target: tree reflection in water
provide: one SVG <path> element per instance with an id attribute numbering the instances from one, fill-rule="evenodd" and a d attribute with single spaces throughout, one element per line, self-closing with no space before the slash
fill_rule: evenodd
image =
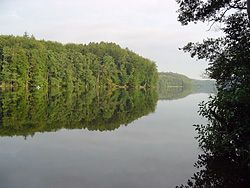
<path id="1" fill-rule="evenodd" d="M 48 92 L 38 90 L 33 92 L 18 91 L 14 92 L 2 92 L 0 98 L 1 107 L 0 112 L 0 136 L 13 136 L 20 135 L 24 136 L 33 135 L 37 132 L 47 132 L 56 131 L 63 128 L 68 129 L 84 129 L 100 131 L 110 131 L 119 128 L 122 124 L 126 125 L 133 121 L 154 111 L 156 106 L 157 98 L 157 93 L 153 90 L 131 90 L 99 91 L 93 90 L 81 93 L 76 93 L 72 91 Z"/>
<path id="2" fill-rule="evenodd" d="M 249 100 L 240 100 L 234 101 L 224 95 L 231 94 L 228 92 L 220 92 L 216 97 L 212 97 L 209 102 L 201 104 L 200 114 L 209 120 L 207 125 L 195 125 L 198 134 L 197 138 L 203 153 L 199 155 L 198 160 L 195 165 L 200 171 L 194 174 L 192 178 L 188 181 L 187 185 L 176 186 L 182 188 L 192 187 L 195 188 L 241 188 L 249 187 L 250 183 L 250 129 L 249 124 L 250 120 L 249 113 Z M 213 108 L 217 105 L 217 109 Z"/>

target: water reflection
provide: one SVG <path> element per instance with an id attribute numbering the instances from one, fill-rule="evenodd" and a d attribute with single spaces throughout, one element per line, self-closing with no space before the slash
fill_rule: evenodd
<path id="1" fill-rule="evenodd" d="M 159 88 L 158 89 L 158 96 L 159 100 L 173 100 L 183 98 L 193 93 L 192 92 L 191 86 L 190 88 L 178 87 L 168 87 L 163 89 Z"/>
<path id="2" fill-rule="evenodd" d="M 249 187 L 250 183 L 250 141 L 249 137 L 250 133 L 249 124 L 249 118 L 242 118 L 242 120 L 235 118 L 235 120 L 231 119 L 229 122 L 223 121 L 219 123 L 215 121 L 206 124 L 200 124 L 195 125 L 198 136 L 196 137 L 199 143 L 199 145 L 202 151 L 202 154 L 198 155 L 198 161 L 193 165 L 197 168 L 198 172 L 194 173 L 192 177 L 188 180 L 186 184 L 182 184 L 181 186 L 175 186 L 178 188 L 207 188 L 205 187 L 214 188 L 242 188 Z M 241 117 L 246 117 L 249 112 L 246 112 L 245 109 L 241 113 Z M 229 107 L 227 106 L 232 113 L 234 106 Z M 207 117 L 211 118 L 213 115 Z"/>
<path id="3" fill-rule="evenodd" d="M 0 114 L 0 136 L 10 136 L 21 135 L 26 136 L 35 134 L 37 132 L 46 132 L 55 131 L 63 128 L 70 129 L 83 129 L 103 131 L 118 129 L 120 125 L 124 124 L 126 125 L 133 121 L 154 111 L 156 106 L 157 98 L 157 93 L 153 90 L 128 90 L 130 91 L 123 90 L 107 91 L 97 92 L 94 90 L 82 93 L 75 93 L 70 91 L 58 92 L 49 92 L 49 93 L 41 91 L 29 92 L 22 91 L 10 92 L 5 92 L 1 93 L 0 101 L 1 105 Z"/>
<path id="4" fill-rule="evenodd" d="M 194 173 L 185 185 L 177 186 L 177 188 L 242 188 L 249 187 L 250 183 L 250 133 L 249 124 L 250 120 L 249 115 L 249 104 L 246 100 L 230 98 L 228 93 L 219 91 L 216 97 L 210 97 L 210 101 L 201 103 L 199 113 L 208 120 L 205 124 L 196 124 L 195 129 L 198 133 L 196 137 L 202 152 L 198 157 L 198 161 L 193 165 L 197 168 L 198 172 Z"/>
<path id="5" fill-rule="evenodd" d="M 215 93 L 217 92 L 215 86 L 216 85 L 204 85 L 206 86 L 198 87 L 191 87 L 193 86 L 186 87 L 159 87 L 157 88 L 158 98 L 160 100 L 174 100 L 183 98 L 188 96 L 189 95 L 199 93 L 205 93 L 210 94 Z"/>
<path id="6" fill-rule="evenodd" d="M 242 188 L 249 187 L 250 183 L 250 177 L 249 156 L 249 152 L 246 147 L 245 155 L 237 155 L 236 152 L 222 150 L 217 152 L 206 152 L 198 156 L 199 160 L 195 163 L 195 167 L 200 170 L 194 174 L 190 180 L 188 180 L 187 185 L 176 186 L 179 188 L 202 188 L 206 187 L 213 188 Z M 236 150 L 238 148 L 230 148 Z"/>
<path id="7" fill-rule="evenodd" d="M 114 187 L 159 188 L 172 187 L 184 182 L 194 171 L 193 164 L 196 160 L 197 150 L 197 144 L 194 139 L 195 133 L 192 124 L 197 123 L 204 123 L 197 114 L 199 101 L 206 100 L 208 94 L 201 94 L 191 95 L 180 100 L 158 101 L 156 111 L 155 106 L 157 95 L 154 91 L 122 91 L 104 92 L 98 93 L 94 91 L 90 93 L 52 92 L 47 95 L 40 90 L 32 93 L 18 92 L 6 92 L 1 94 L 1 116 L 0 161 L 0 188 L 24 187 L 28 188 L 39 187 L 68 187 L 109 188 Z M 78 129 L 85 128 L 91 130 L 113 130 L 112 124 L 119 129 L 115 131 L 83 131 Z M 17 135 L 27 136 L 35 134 L 35 136 L 26 140 Z M 134 121 L 137 117 L 155 111 L 156 112 Z M 131 122 L 128 127 L 120 126 L 121 123 Z M 106 112 L 106 108 L 112 111 L 111 116 Z"/>
<path id="8" fill-rule="evenodd" d="M 173 100 L 183 98 L 193 93 L 211 93 L 211 90 L 195 90 L 191 88 L 175 87 L 170 87 L 161 91 L 160 87 L 156 92 L 154 89 L 150 90 L 128 90 L 100 91 L 92 90 L 85 92 L 75 92 L 66 90 L 60 91 L 51 91 L 47 92 L 38 90 L 32 92 L 20 91 L 1 92 L 0 99 L 1 108 L 0 109 L 0 136 L 16 136 L 20 135 L 24 136 L 33 135 L 37 132 L 47 132 L 56 131 L 63 128 L 70 129 L 83 129 L 103 131 L 110 131 L 119 128 L 122 124 L 126 125 L 139 118 L 155 111 L 157 100 Z"/>

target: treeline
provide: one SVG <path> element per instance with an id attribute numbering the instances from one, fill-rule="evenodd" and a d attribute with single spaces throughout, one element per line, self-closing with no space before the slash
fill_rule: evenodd
<path id="1" fill-rule="evenodd" d="M 155 63 L 138 55 L 127 49 L 123 49 L 118 45 L 114 43 L 89 43 L 88 45 L 78 44 L 63 44 L 56 42 L 37 40 L 33 37 L 26 35 L 22 37 L 18 36 L 10 36 L 0 35 L 0 88 L 25 88 L 29 90 L 36 88 L 41 88 L 45 89 L 52 88 L 73 88 L 77 90 L 87 90 L 93 88 L 110 88 L 117 87 L 136 88 L 141 87 L 148 88 L 156 85 L 157 81 L 157 71 Z"/>
<path id="2" fill-rule="evenodd" d="M 172 86 L 186 87 L 184 88 L 190 87 L 191 83 L 191 79 L 184 75 L 176 73 L 168 72 L 159 72 L 158 74 L 159 76 L 158 87 L 174 87 Z"/>
<path id="3" fill-rule="evenodd" d="M 216 92 L 216 88 L 215 81 L 211 80 L 199 80 L 191 79 L 184 75 L 176 73 L 168 72 L 160 72 L 158 77 L 159 77 L 158 81 L 157 86 L 158 93 L 161 98 L 171 98 L 171 93 L 184 93 L 179 96 L 184 96 L 193 93 L 212 93 Z"/>
<path id="4" fill-rule="evenodd" d="M 119 89 L 111 91 L 103 90 L 100 94 L 94 90 L 92 90 L 85 92 L 75 92 L 72 90 L 68 91 L 68 90 L 57 92 L 59 93 L 51 92 L 49 95 L 45 92 L 41 90 L 37 90 L 33 92 L 20 91 L 8 92 L 2 92 L 0 96 L 0 136 L 25 136 L 33 135 L 38 132 L 53 132 L 63 128 L 70 129 L 85 129 L 99 131 L 110 131 L 118 128 L 122 125 L 126 125 L 137 119 L 154 111 L 157 103 L 157 94 L 155 89 L 142 90 L 138 89 L 129 90 Z"/>

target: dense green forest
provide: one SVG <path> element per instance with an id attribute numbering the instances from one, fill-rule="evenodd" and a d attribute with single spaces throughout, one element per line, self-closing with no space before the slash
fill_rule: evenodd
<path id="1" fill-rule="evenodd" d="M 0 35 L 0 88 L 26 88 L 26 90 L 31 90 L 35 88 L 40 88 L 44 90 L 59 88 L 72 88 L 75 90 L 87 90 L 91 88 L 113 88 L 117 87 L 136 88 L 142 87 L 144 88 L 155 87 L 157 80 L 157 71 L 155 63 L 138 55 L 127 49 L 123 49 L 118 45 L 114 43 L 90 43 L 86 45 L 80 44 L 63 44 L 56 42 L 38 40 L 25 34 L 23 37 L 17 36 L 12 36 Z"/>
<path id="2" fill-rule="evenodd" d="M 122 125 L 126 125 L 137 119 L 154 111 L 156 106 L 157 96 L 155 89 L 142 90 L 138 89 L 129 90 L 119 89 L 111 91 L 103 90 L 100 94 L 94 90 L 92 90 L 85 92 L 73 92 L 72 90 L 68 91 L 52 92 L 49 95 L 45 92 L 41 90 L 37 90 L 33 92 L 20 91 L 8 92 L 2 92 L 0 96 L 0 136 L 15 136 L 20 135 L 24 136 L 33 135 L 38 132 L 47 132 L 56 131 L 63 128 L 70 129 L 83 129 L 103 131 L 110 131 L 118 128 Z"/>

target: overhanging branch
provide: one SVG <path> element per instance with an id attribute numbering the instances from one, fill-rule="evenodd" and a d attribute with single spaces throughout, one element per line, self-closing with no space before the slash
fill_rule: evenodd
<path id="1" fill-rule="evenodd" d="M 250 21 L 250 0 L 247 0 L 247 7 L 248 17 Z"/>

